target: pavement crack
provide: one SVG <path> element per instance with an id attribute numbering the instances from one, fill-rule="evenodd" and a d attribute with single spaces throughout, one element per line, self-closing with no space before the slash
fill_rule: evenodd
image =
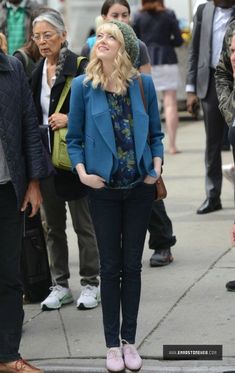
<path id="1" fill-rule="evenodd" d="M 204 278 L 216 265 L 220 260 L 232 250 L 232 246 L 223 252 L 209 267 L 208 267 L 206 271 L 193 282 L 183 293 L 159 321 L 152 330 L 149 331 L 149 332 L 142 340 L 138 345 L 138 349 L 140 349 L 144 344 L 162 324 L 168 317 L 173 311 L 192 289 L 192 288 Z"/>
<path id="2" fill-rule="evenodd" d="M 39 316 L 42 312 L 41 310 L 40 312 L 39 312 L 33 316 L 31 317 L 27 320 L 23 322 L 23 325 L 26 325 Z"/>
<path id="3" fill-rule="evenodd" d="M 63 318 L 59 309 L 59 317 L 61 322 L 63 333 L 64 331 L 64 335 L 67 348 L 69 357 L 71 358 L 72 355 L 69 343 L 68 334 L 67 336 L 66 328 L 64 324 Z"/>

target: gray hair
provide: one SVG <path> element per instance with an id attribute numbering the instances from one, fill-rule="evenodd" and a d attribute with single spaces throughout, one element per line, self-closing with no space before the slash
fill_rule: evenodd
<path id="1" fill-rule="evenodd" d="M 63 20 L 61 15 L 58 11 L 54 10 L 50 10 L 43 13 L 34 19 L 33 24 L 32 22 L 33 27 L 39 22 L 46 22 L 50 24 L 55 30 L 59 35 L 63 35 L 64 32 L 66 32 L 66 28 Z M 56 71 L 56 78 L 62 70 L 63 68 L 65 59 L 67 55 L 68 48 L 68 44 L 67 39 L 61 46 L 60 52 L 59 53 L 59 57 L 57 62 Z"/>
<path id="2" fill-rule="evenodd" d="M 37 22 L 47 22 L 53 26 L 58 34 L 62 35 L 66 30 L 65 25 L 60 13 L 55 10 L 51 10 L 47 12 L 45 12 L 35 18 L 32 24 L 33 24 L 33 28 Z"/>

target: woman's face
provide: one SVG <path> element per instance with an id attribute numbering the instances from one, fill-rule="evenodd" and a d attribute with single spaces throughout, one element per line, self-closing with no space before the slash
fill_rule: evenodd
<path id="1" fill-rule="evenodd" d="M 40 53 L 43 57 L 48 58 L 48 57 L 57 58 L 59 54 L 60 48 L 61 50 L 61 45 L 66 39 L 66 33 L 63 34 L 65 35 L 60 35 L 51 24 L 45 21 L 40 21 L 42 22 L 37 22 L 33 28 L 33 39 L 37 45 Z"/>
<path id="2" fill-rule="evenodd" d="M 109 20 L 117 20 L 129 24 L 130 19 L 130 15 L 127 7 L 124 6 L 120 4 L 113 4 L 115 5 L 111 6 L 106 16 L 104 16 L 104 19 Z"/>
<path id="3" fill-rule="evenodd" d="M 108 62 L 112 63 L 115 59 L 120 48 L 120 42 L 113 36 L 109 33 L 104 31 L 102 31 L 97 34 L 97 38 L 95 46 L 96 50 L 96 54 L 97 58 L 101 60 L 103 62 Z"/>

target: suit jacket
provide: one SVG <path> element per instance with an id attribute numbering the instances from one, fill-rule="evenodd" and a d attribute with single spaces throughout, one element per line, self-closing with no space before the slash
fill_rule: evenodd
<path id="1" fill-rule="evenodd" d="M 199 6 L 195 15 L 192 35 L 192 39 L 190 44 L 188 58 L 188 68 L 186 80 L 186 84 L 190 84 L 196 86 L 196 93 L 199 98 L 203 99 L 206 97 L 209 85 L 210 75 L 210 71 L 212 52 L 212 39 L 213 23 L 215 11 L 214 3 L 211 1 Z M 234 12 L 231 17 L 233 20 Z"/>
<path id="2" fill-rule="evenodd" d="M 86 171 L 90 174 L 96 174 L 104 178 L 108 184 L 110 177 L 117 169 L 118 163 L 114 132 L 110 112 L 105 93 L 100 87 L 94 89 L 89 81 L 86 85 L 82 84 L 85 76 L 81 76 L 73 80 L 70 104 L 69 121 L 69 125 L 67 137 L 68 151 L 74 168 L 78 163 L 85 163 Z M 161 127 L 155 90 L 151 77 L 147 75 L 142 75 L 145 96 L 147 104 L 147 114 L 144 107 L 139 87 L 138 80 L 134 79 L 132 84 L 130 84 L 129 89 L 133 118 L 134 132 L 134 140 L 137 165 L 140 175 L 148 175 L 156 176 L 153 166 L 153 157 L 158 157 L 163 158 L 163 151 Z M 149 136 L 150 142 L 147 141 Z"/>

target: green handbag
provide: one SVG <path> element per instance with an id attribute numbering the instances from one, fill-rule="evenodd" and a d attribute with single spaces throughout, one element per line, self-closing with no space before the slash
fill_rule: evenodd
<path id="1" fill-rule="evenodd" d="M 70 159 L 67 150 L 66 138 L 67 132 L 68 131 L 67 127 L 57 129 L 54 133 L 53 147 L 52 154 L 52 162 L 54 166 L 60 169 L 67 170 L 71 171 L 72 167 Z M 59 100 L 55 111 L 57 113 L 59 113 L 67 95 L 71 87 L 71 85 L 73 77 L 69 76 L 67 78 L 63 89 Z M 81 62 L 86 57 L 78 57 L 77 60 L 77 69 L 78 69 Z"/>

